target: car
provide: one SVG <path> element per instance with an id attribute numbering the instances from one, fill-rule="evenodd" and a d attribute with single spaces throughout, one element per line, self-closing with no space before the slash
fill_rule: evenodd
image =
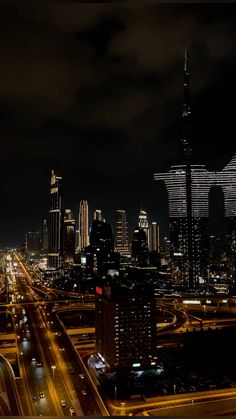
<path id="1" fill-rule="evenodd" d="M 70 407 L 69 411 L 69 415 L 72 416 L 76 416 L 76 415 L 75 411 L 73 407 Z"/>
<path id="2" fill-rule="evenodd" d="M 82 379 L 84 379 L 84 374 L 79 374 L 79 377 Z"/>
<path id="3" fill-rule="evenodd" d="M 42 363 L 38 361 L 36 365 L 38 366 L 36 367 L 41 367 L 42 365 Z"/>
<path id="4" fill-rule="evenodd" d="M 32 361 L 36 361 L 36 358 L 34 357 L 32 357 Z"/>
<path id="5" fill-rule="evenodd" d="M 65 400 L 61 400 L 61 405 L 62 407 L 66 407 L 66 403 Z"/>
<path id="6" fill-rule="evenodd" d="M 86 390 L 82 390 L 82 393 L 85 397 L 87 395 L 87 391 Z"/>
<path id="7" fill-rule="evenodd" d="M 23 337 L 23 341 L 27 341 L 27 338 L 25 337 Z"/>
<path id="8" fill-rule="evenodd" d="M 44 392 L 41 392 L 40 394 L 40 398 L 45 398 L 45 396 Z"/>

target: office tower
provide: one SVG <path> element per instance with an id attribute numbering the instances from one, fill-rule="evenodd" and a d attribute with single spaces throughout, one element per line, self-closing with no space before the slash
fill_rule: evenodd
<path id="1" fill-rule="evenodd" d="M 122 255 L 127 255 L 130 253 L 129 251 L 127 235 L 127 227 L 126 214 L 125 210 L 117 210 L 116 213 L 116 250 Z"/>
<path id="2" fill-rule="evenodd" d="M 84 267 L 88 273 L 96 273 L 100 275 L 114 275 L 118 274 L 119 266 L 119 253 L 114 252 L 114 241 L 112 229 L 111 225 L 107 223 L 98 220 L 94 220 L 91 227 L 90 236 L 90 245 L 85 248 L 82 252 L 83 262 Z"/>
<path id="3" fill-rule="evenodd" d="M 101 210 L 95 209 L 94 212 L 94 220 L 97 220 L 102 221 L 102 214 Z"/>
<path id="4" fill-rule="evenodd" d="M 148 246 L 149 248 L 149 225 L 147 216 L 147 212 L 145 210 L 141 209 L 140 210 L 140 211 L 138 219 L 138 226 L 144 230 L 146 234 Z"/>
<path id="5" fill-rule="evenodd" d="M 91 227 L 90 236 L 90 245 L 97 249 L 99 249 L 99 251 L 114 251 L 114 241 L 112 229 L 111 225 L 98 220 L 94 220 Z"/>
<path id="6" fill-rule="evenodd" d="M 147 239 L 146 232 L 141 228 L 137 226 L 134 231 L 132 240 L 131 251 L 132 261 L 140 266 L 147 266 L 148 264 L 149 259 L 149 255 Z"/>
<path id="7" fill-rule="evenodd" d="M 172 277 L 177 281 L 183 282 L 191 288 L 196 287 L 201 278 L 205 278 L 207 274 L 208 259 L 209 251 L 209 213 L 208 196 L 212 181 L 212 176 L 206 169 L 204 165 L 195 165 L 191 164 L 191 157 L 192 151 L 189 144 L 191 129 L 190 121 L 191 113 L 189 95 L 189 81 L 188 58 L 185 52 L 184 77 L 184 101 L 182 118 L 183 120 L 183 132 L 182 143 L 185 161 L 184 165 L 172 166 L 168 173 L 157 174 L 153 175 L 155 180 L 163 180 L 167 189 L 168 195 L 171 254 L 171 263 Z"/>
<path id="8" fill-rule="evenodd" d="M 64 211 L 63 230 L 63 261 L 65 264 L 74 263 L 75 249 L 75 220 L 73 219 L 71 210 L 67 209 Z"/>
<path id="9" fill-rule="evenodd" d="M 88 220 L 88 204 L 86 200 L 82 200 L 80 203 L 78 217 L 78 227 L 76 233 L 77 237 L 76 242 L 77 252 L 79 252 L 89 245 L 89 241 Z"/>
<path id="10" fill-rule="evenodd" d="M 26 250 L 29 255 L 34 256 L 39 255 L 41 251 L 42 242 L 41 241 L 41 232 L 39 231 L 35 231 L 37 232 L 27 232 L 26 235 Z"/>
<path id="11" fill-rule="evenodd" d="M 48 267 L 58 269 L 61 264 L 61 235 L 62 207 L 61 186 L 61 182 L 62 178 L 52 170 L 51 175 L 51 185 L 50 190 L 51 200 L 51 204 L 49 212 L 49 238 L 48 261 Z"/>
<path id="12" fill-rule="evenodd" d="M 159 253 L 160 251 L 160 239 L 159 230 L 159 226 L 157 222 L 151 222 L 149 225 L 149 247 L 150 251 L 155 251 Z"/>
<path id="13" fill-rule="evenodd" d="M 42 223 L 42 251 L 43 253 L 47 253 L 48 251 L 48 226 L 47 219 L 43 218 Z"/>
<path id="14" fill-rule="evenodd" d="M 164 237 L 162 242 L 161 251 L 161 265 L 169 265 L 170 261 L 171 253 L 170 248 L 171 250 L 171 245 L 170 240 L 166 237 Z"/>
<path id="15" fill-rule="evenodd" d="M 124 286 L 119 286 L 113 279 L 112 284 L 107 283 L 96 287 L 96 352 L 102 356 L 106 363 L 110 371 L 127 370 L 142 370 L 156 368 L 156 332 L 155 309 L 155 301 L 153 289 L 148 285 L 142 286 L 138 284 L 132 287 Z"/>

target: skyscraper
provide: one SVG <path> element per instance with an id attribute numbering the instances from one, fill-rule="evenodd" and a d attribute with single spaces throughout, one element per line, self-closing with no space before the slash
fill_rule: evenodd
<path id="1" fill-rule="evenodd" d="M 152 251 L 160 252 L 160 241 L 159 226 L 157 222 L 151 222 L 149 225 L 149 250 Z"/>
<path id="2" fill-rule="evenodd" d="M 42 221 L 42 250 L 45 255 L 48 251 L 48 224 L 47 219 L 43 218 Z"/>
<path id="3" fill-rule="evenodd" d="M 139 370 L 156 368 L 156 332 L 155 309 L 155 300 L 153 288 L 146 284 L 142 286 L 138 284 L 131 287 L 117 285 L 113 279 L 112 284 L 107 283 L 101 286 L 96 286 L 96 352 L 102 356 L 111 371 L 124 370 Z"/>
<path id="4" fill-rule="evenodd" d="M 76 244 L 77 248 L 77 252 L 79 252 L 84 248 L 89 245 L 89 241 L 88 220 L 88 204 L 86 200 L 82 200 L 80 203 L 78 217 L 78 226 L 76 234 L 77 234 L 77 242 Z"/>
<path id="5" fill-rule="evenodd" d="M 58 269 L 61 263 L 60 256 L 61 258 L 61 227 L 62 209 L 61 186 L 61 182 L 62 178 L 52 170 L 51 175 L 51 185 L 50 190 L 51 200 L 51 204 L 49 212 L 49 238 L 48 267 Z"/>
<path id="6" fill-rule="evenodd" d="M 102 221 L 102 214 L 101 210 L 97 209 L 94 210 L 94 215 L 93 219 L 96 220 Z"/>
<path id="7" fill-rule="evenodd" d="M 137 226 L 134 231 L 132 240 L 131 251 L 132 261 L 140 266 L 147 266 L 149 261 L 149 255 L 147 239 L 146 232 L 141 228 Z"/>
<path id="8" fill-rule="evenodd" d="M 183 123 L 183 135 L 181 140 L 183 148 L 185 163 L 184 165 L 172 166 L 169 173 L 154 175 L 155 180 L 164 180 L 168 193 L 169 215 L 172 275 L 174 279 L 185 282 L 190 288 L 194 287 L 198 284 L 201 277 L 206 277 L 209 247 L 209 213 L 208 196 L 212 181 L 211 175 L 203 165 L 195 165 L 191 164 L 191 157 L 192 151 L 189 143 L 191 136 L 191 128 L 190 119 L 191 115 L 189 85 L 189 79 L 188 60 L 187 53 L 185 52 L 184 75 L 184 101 L 182 117 Z"/>
<path id="9" fill-rule="evenodd" d="M 140 209 L 140 211 L 138 219 L 138 226 L 144 230 L 146 234 L 148 246 L 149 246 L 149 225 L 147 215 L 147 213 L 144 209 Z"/>
<path id="10" fill-rule="evenodd" d="M 75 249 L 75 220 L 73 219 L 71 210 L 67 209 L 64 211 L 63 230 L 63 261 L 65 264 L 74 263 Z"/>
<path id="11" fill-rule="evenodd" d="M 127 237 L 127 227 L 126 214 L 125 210 L 117 210 L 116 213 L 116 249 L 120 254 L 124 254 L 125 255 L 129 254 L 128 240 Z"/>
<path id="12" fill-rule="evenodd" d="M 37 232 L 27 232 L 26 237 L 26 250 L 29 255 L 34 256 L 39 255 L 39 254 L 41 250 L 42 243 L 41 242 L 41 232 L 39 231 L 35 231 Z"/>

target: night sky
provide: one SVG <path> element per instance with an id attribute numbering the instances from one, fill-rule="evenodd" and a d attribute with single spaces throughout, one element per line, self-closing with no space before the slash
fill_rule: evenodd
<path id="1" fill-rule="evenodd" d="M 208 169 L 222 169 L 236 150 L 235 140 L 236 136 L 236 4 L 149 4 L 120 2 L 115 4 L 37 3 L 26 4 L 18 0 L 18 4 L 0 3 L 0 165 L 1 187 L 0 246 L 22 244 L 26 230 L 39 230 L 42 216 L 47 216 L 49 205 L 49 187 L 50 171 L 52 167 L 63 176 L 64 207 L 76 210 L 81 199 L 87 199 L 91 209 L 97 208 L 102 210 L 108 222 L 112 222 L 116 209 L 126 209 L 129 226 L 133 229 L 141 204 L 148 212 L 150 221 L 160 220 L 162 235 L 167 233 L 167 196 L 163 185 L 153 181 L 153 173 L 169 170 L 170 165 L 181 162 L 180 142 L 183 93 L 183 69 L 184 49 L 188 48 L 190 57 L 192 120 L 192 143 L 194 163 L 205 163 Z"/>

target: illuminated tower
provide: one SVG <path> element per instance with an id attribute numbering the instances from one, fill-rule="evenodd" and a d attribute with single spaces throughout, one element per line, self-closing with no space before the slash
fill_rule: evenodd
<path id="1" fill-rule="evenodd" d="M 129 254 L 128 242 L 127 237 L 127 227 L 126 214 L 125 210 L 117 210 L 116 213 L 116 250 L 121 254 Z"/>
<path id="2" fill-rule="evenodd" d="M 140 210 L 140 211 L 138 219 L 138 226 L 145 231 L 147 239 L 148 247 L 149 245 L 149 225 L 147 216 L 147 212 L 145 210 L 141 209 Z"/>
<path id="3" fill-rule="evenodd" d="M 58 269 L 60 266 L 61 262 L 60 258 L 61 254 L 61 224 L 62 210 L 61 187 L 61 177 L 52 170 L 51 175 L 51 185 L 50 190 L 51 200 L 51 204 L 49 212 L 49 238 L 48 261 L 48 267 Z"/>
<path id="4" fill-rule="evenodd" d="M 78 225 L 77 236 L 78 234 L 77 243 L 77 251 L 80 251 L 89 245 L 89 241 L 88 222 L 88 204 L 86 200 L 82 200 L 80 203 L 79 209 L 78 220 Z"/>
<path id="5" fill-rule="evenodd" d="M 74 263 L 75 245 L 75 220 L 73 219 L 71 210 L 67 209 L 64 211 L 63 228 L 63 260 L 65 264 Z"/>
<path id="6" fill-rule="evenodd" d="M 175 280 L 186 283 L 191 288 L 196 287 L 202 278 L 206 277 L 209 249 L 209 211 L 208 196 L 211 185 L 214 183 L 214 174 L 208 172 L 204 165 L 195 165 L 191 164 L 191 157 L 192 151 L 189 143 L 191 136 L 191 128 L 190 119 L 191 115 L 189 85 L 189 76 L 187 52 L 185 52 L 184 73 L 184 101 L 182 117 L 183 123 L 183 135 L 181 141 L 183 149 L 185 164 L 176 166 L 172 166 L 168 173 L 154 174 L 154 180 L 164 180 L 168 192 L 169 214 L 170 237 L 171 259 L 172 276 Z"/>
<path id="7" fill-rule="evenodd" d="M 42 233 L 41 231 L 42 237 L 42 252 L 45 254 L 47 254 L 48 250 L 48 224 L 47 219 L 43 218 L 42 223 Z"/>
<path id="8" fill-rule="evenodd" d="M 97 220 L 102 221 L 102 215 L 101 210 L 95 209 L 94 214 L 94 220 Z"/>
<path id="9" fill-rule="evenodd" d="M 149 225 L 149 247 L 150 251 L 157 251 L 159 254 L 160 250 L 160 241 L 159 226 L 157 222 L 151 222 Z"/>

